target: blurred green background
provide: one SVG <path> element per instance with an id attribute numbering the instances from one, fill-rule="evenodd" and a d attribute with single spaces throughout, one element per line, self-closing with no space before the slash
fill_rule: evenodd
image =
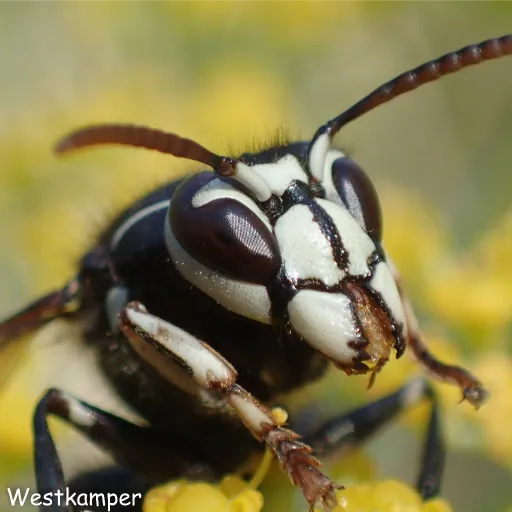
<path id="1" fill-rule="evenodd" d="M 158 183 L 196 169 L 197 165 L 152 153 L 126 149 L 93 150 L 60 161 L 50 153 L 55 141 L 72 128 L 100 121 L 132 122 L 174 131 L 224 153 L 264 140 L 283 127 L 294 137 L 310 138 L 318 126 L 394 75 L 443 53 L 511 30 L 512 4 L 504 2 L 441 2 L 382 3 L 348 2 L 188 2 L 0 3 L 0 318 L 61 283 L 73 274 L 75 260 L 89 247 L 99 229 L 118 209 Z M 512 57 L 476 66 L 396 100 L 343 129 L 336 141 L 371 175 L 383 197 L 386 245 L 402 271 L 426 328 L 441 352 L 482 372 L 496 388 L 496 400 L 476 415 L 467 405 L 456 406 L 457 392 L 447 391 L 445 421 L 451 448 L 444 495 L 457 511 L 502 511 L 512 504 L 512 364 L 509 357 L 512 310 L 512 224 L 511 220 L 512 172 Z M 30 416 L 43 387 L 70 372 L 78 395 L 93 401 L 84 391 L 89 383 L 76 377 L 73 366 L 81 357 L 69 343 L 66 356 L 54 356 L 51 349 L 36 350 L 5 388 L 0 406 L 0 510 L 8 510 L 3 489 L 10 484 L 29 481 L 31 458 Z M 395 476 L 414 483 L 415 460 L 411 455 L 424 416 L 420 414 L 388 432 L 366 450 L 379 467 L 377 478 Z M 325 416 L 367 400 L 364 380 L 333 374 L 316 390 Z M 372 397 L 399 385 L 411 372 L 407 363 L 391 362 L 378 379 Z M 13 361 L 0 357 L 0 375 Z M 312 400 L 313 391 L 297 402 Z"/>

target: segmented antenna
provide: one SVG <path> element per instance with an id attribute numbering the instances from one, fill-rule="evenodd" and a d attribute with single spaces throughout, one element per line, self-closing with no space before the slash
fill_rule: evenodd
<path id="1" fill-rule="evenodd" d="M 445 75 L 458 71 L 463 68 L 477 64 L 481 62 L 512 54 L 512 33 L 500 37 L 489 39 L 479 43 L 470 45 L 456 51 L 448 53 L 436 59 L 430 61 L 399 75 L 376 89 L 347 110 L 324 125 L 316 133 L 312 143 L 321 135 L 327 133 L 331 139 L 342 127 L 364 114 L 402 94 L 410 91 L 427 83 L 438 79 Z"/>
<path id="2" fill-rule="evenodd" d="M 246 165 L 232 158 L 218 155 L 210 151 L 191 139 L 181 137 L 176 134 L 154 129 L 147 127 L 128 124 L 103 124 L 90 126 L 76 130 L 59 141 L 55 147 L 55 151 L 60 154 L 91 146 L 112 144 L 133 146 L 157 151 L 163 153 L 200 162 L 212 168 L 220 176 L 233 178 L 240 182 L 253 192 L 258 200 L 263 202 L 269 199 L 272 194 L 270 189 L 266 182 Z"/>
<path id="3" fill-rule="evenodd" d="M 125 145 L 149 149 L 163 153 L 200 162 L 224 174 L 229 174 L 230 168 L 234 166 L 234 161 L 229 158 L 220 156 L 210 151 L 191 139 L 181 137 L 175 134 L 154 129 L 147 127 L 128 124 L 104 124 L 81 128 L 71 133 L 57 143 L 54 150 L 60 154 L 91 146 L 112 144 Z"/>

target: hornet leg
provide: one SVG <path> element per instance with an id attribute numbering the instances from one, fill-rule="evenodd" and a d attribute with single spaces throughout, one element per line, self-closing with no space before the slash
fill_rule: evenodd
<path id="1" fill-rule="evenodd" d="M 402 388 L 370 404 L 352 411 L 340 417 L 329 421 L 318 429 L 312 434 L 306 437 L 305 441 L 313 448 L 316 454 L 327 454 L 333 451 L 347 451 L 364 442 L 399 414 L 422 400 L 427 399 L 432 403 L 431 413 L 424 444 L 419 477 L 417 483 L 417 488 L 421 496 L 425 500 L 436 496 L 440 491 L 445 459 L 445 448 L 442 437 L 437 400 L 431 387 L 424 378 L 415 378 L 409 382 Z"/>
<path id="2" fill-rule="evenodd" d="M 35 453 L 35 468 L 37 488 L 40 494 L 52 493 L 52 496 L 64 496 L 67 492 L 61 463 L 47 422 L 48 415 L 52 415 L 62 419 L 114 457 L 118 464 L 146 475 L 155 475 L 155 481 L 161 480 L 161 475 L 170 474 L 186 475 L 188 469 L 194 463 L 185 443 L 175 442 L 171 443 L 172 451 L 165 448 L 170 445 L 172 434 L 157 432 L 150 427 L 140 426 L 88 404 L 58 389 L 49 389 L 37 405 L 34 415 Z M 61 497 L 60 502 L 53 498 L 50 506 L 40 506 L 41 511 L 50 512 L 69 512 L 72 508 L 66 506 Z"/>
<path id="3" fill-rule="evenodd" d="M 121 313 L 119 319 L 120 327 L 136 351 L 147 358 L 152 360 L 156 368 L 165 371 L 165 360 L 173 360 L 208 393 L 215 397 L 220 397 L 240 419 L 255 437 L 266 444 L 276 457 L 282 467 L 288 474 L 292 482 L 302 490 L 312 511 L 316 502 L 320 502 L 328 507 L 336 504 L 335 489 L 338 487 L 319 471 L 320 462 L 311 455 L 311 447 L 299 441 L 299 437 L 295 432 L 281 427 L 275 420 L 270 409 L 264 406 L 246 390 L 236 383 L 237 372 L 223 357 L 206 344 L 188 333 L 165 321 L 148 313 L 141 304 L 132 302 L 127 305 Z"/>

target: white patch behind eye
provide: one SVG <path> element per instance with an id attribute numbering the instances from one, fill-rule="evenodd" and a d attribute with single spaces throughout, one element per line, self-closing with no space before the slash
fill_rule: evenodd
<path id="1" fill-rule="evenodd" d="M 292 181 L 298 180 L 308 184 L 308 176 L 295 156 L 288 154 L 274 163 L 254 165 L 250 168 L 263 178 L 270 188 L 273 194 L 281 197 Z"/>
<path id="2" fill-rule="evenodd" d="M 289 317 L 293 329 L 305 339 L 307 343 L 336 362 L 349 365 L 353 362 L 353 358 L 357 355 L 356 350 L 348 346 L 348 342 L 360 339 L 360 335 L 356 326 L 350 306 L 350 299 L 341 293 L 332 293 L 310 290 L 300 290 L 290 302 L 288 306 Z"/>
<path id="3" fill-rule="evenodd" d="M 194 208 L 198 208 L 218 199 L 225 199 L 227 198 L 235 200 L 241 203 L 258 216 L 258 217 L 266 226 L 271 233 L 272 228 L 268 219 L 264 213 L 260 210 L 255 202 L 248 196 L 228 183 L 219 179 L 213 179 L 197 191 L 192 198 L 191 204 Z"/>
<path id="4" fill-rule="evenodd" d="M 320 181 L 324 181 L 325 165 L 326 155 L 329 150 L 330 142 L 329 134 L 325 133 L 317 138 L 312 146 L 311 145 L 309 156 L 309 168 L 313 176 Z"/>
<path id="5" fill-rule="evenodd" d="M 346 208 L 339 195 L 338 191 L 337 191 L 333 182 L 333 171 L 332 167 L 335 160 L 347 156 L 339 150 L 332 149 L 327 152 L 325 159 L 325 168 L 322 183 L 326 193 L 326 199 L 330 201 L 334 202 Z"/>
<path id="6" fill-rule="evenodd" d="M 270 315 L 270 300 L 267 289 L 263 286 L 230 279 L 200 263 L 189 255 L 177 241 L 166 217 L 164 230 L 166 246 L 178 271 L 187 280 L 227 309 L 245 317 L 267 324 L 271 324 Z"/>
<path id="7" fill-rule="evenodd" d="M 317 202 L 331 218 L 335 224 L 341 237 L 343 245 L 349 255 L 348 272 L 352 275 L 368 275 L 370 271 L 368 263 L 370 257 L 376 249 L 375 244 L 364 230 L 346 209 L 337 204 L 324 199 L 316 199 Z"/>
<path id="8" fill-rule="evenodd" d="M 275 234 L 288 277 L 292 279 L 318 279 L 328 286 L 333 285 L 342 280 L 345 274 L 343 270 L 338 267 L 334 259 L 332 247 L 322 232 L 317 222 L 313 221 L 313 214 L 306 205 L 295 205 L 277 220 L 275 227 Z"/>
<path id="9" fill-rule="evenodd" d="M 112 251 L 116 248 L 124 236 L 128 231 L 140 221 L 153 214 L 169 207 L 170 203 L 170 199 L 166 199 L 153 204 L 141 209 L 126 219 L 117 229 L 112 236 L 110 246 Z"/>
<path id="10" fill-rule="evenodd" d="M 404 326 L 404 336 L 407 335 L 405 314 L 402 302 L 395 281 L 388 265 L 386 262 L 379 262 L 376 266 L 374 270 L 373 276 L 369 284 L 372 289 L 379 293 L 387 307 L 391 313 L 395 322 Z"/>

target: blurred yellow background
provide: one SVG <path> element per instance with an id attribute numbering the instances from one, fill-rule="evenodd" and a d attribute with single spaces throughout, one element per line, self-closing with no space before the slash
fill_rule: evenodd
<path id="1" fill-rule="evenodd" d="M 51 152 L 54 141 L 71 129 L 98 121 L 131 122 L 177 132 L 220 152 L 237 151 L 284 128 L 294 137 L 310 138 L 318 126 L 397 73 L 459 47 L 511 31 L 512 4 L 501 2 L 380 3 L 376 2 L 188 2 L 0 3 L 0 241 L 0 318 L 73 276 L 76 260 L 93 243 L 95 234 L 117 210 L 156 184 L 196 169 L 197 165 L 149 152 L 126 149 L 91 150 L 59 161 Z M 457 511 L 501 511 L 512 504 L 512 363 L 510 346 L 512 309 L 512 147 L 512 61 L 511 57 L 470 68 L 383 106 L 342 130 L 336 141 L 373 177 L 383 201 L 385 244 L 403 274 L 426 329 L 439 352 L 474 369 L 494 392 L 491 402 L 476 414 L 465 404 L 457 406 L 458 392 L 444 389 L 445 421 L 451 448 L 444 494 Z M 10 381 L 0 400 L 0 510 L 7 510 L 3 489 L 14 482 L 24 482 L 31 469 L 31 414 L 45 381 L 71 362 L 63 357 L 48 368 L 48 353 L 33 351 L 23 370 Z M 414 483 L 415 459 L 409 454 L 418 443 L 416 436 L 425 417 L 420 411 L 400 428 L 389 431 L 366 451 L 379 468 L 378 477 L 395 476 Z M 333 374 L 316 390 L 325 416 L 368 400 L 364 380 Z M 372 398 L 397 386 L 414 370 L 408 361 L 391 362 L 377 380 Z M 269 497 L 267 510 L 278 510 L 277 500 Z M 10 362 L 0 357 L 0 375 Z M 309 393 L 297 401 L 306 405 L 313 395 Z"/>

